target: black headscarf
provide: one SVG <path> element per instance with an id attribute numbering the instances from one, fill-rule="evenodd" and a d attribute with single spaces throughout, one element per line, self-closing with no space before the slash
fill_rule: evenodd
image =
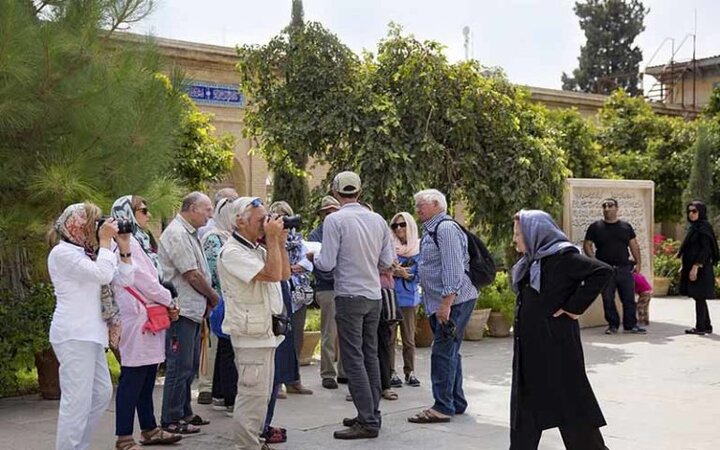
<path id="1" fill-rule="evenodd" d="M 706 205 L 702 202 L 698 201 L 694 201 L 687 204 L 686 211 L 687 219 L 689 223 L 688 231 L 679 250 L 678 255 L 682 255 L 689 244 L 690 240 L 697 234 L 706 236 L 710 239 L 712 246 L 711 262 L 713 265 L 720 260 L 720 251 L 714 231 L 708 220 Z M 694 206 L 698 211 L 698 217 L 696 221 L 691 221 L 687 212 L 687 210 L 690 206 Z"/>

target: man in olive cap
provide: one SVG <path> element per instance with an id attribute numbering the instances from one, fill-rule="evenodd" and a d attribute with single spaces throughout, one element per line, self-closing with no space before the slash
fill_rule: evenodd
<path id="1" fill-rule="evenodd" d="M 382 217 L 358 203 L 361 187 L 360 177 L 353 172 L 341 172 L 333 180 L 333 193 L 342 206 L 340 210 L 325 219 L 322 246 L 319 252 L 314 258 L 315 267 L 321 270 L 330 271 L 334 269 L 335 305 L 341 357 L 353 402 L 357 410 L 357 417 L 344 419 L 342 424 L 350 428 L 333 433 L 336 439 L 361 439 L 378 437 L 381 424 L 379 404 L 381 386 L 378 356 L 378 329 L 381 307 L 381 289 L 378 269 L 391 268 L 395 255 L 389 228 Z"/>
<path id="2" fill-rule="evenodd" d="M 315 300 L 321 310 L 321 348 L 320 371 L 323 387 L 329 389 L 338 389 L 337 377 L 339 382 L 348 382 L 343 373 L 336 346 L 337 332 L 335 317 L 335 303 L 334 280 L 332 271 L 326 272 L 313 268 Z M 308 235 L 308 241 L 321 243 L 323 238 L 323 224 L 326 217 L 340 209 L 340 203 L 333 197 L 329 195 L 322 198 L 320 206 L 317 212 L 321 219 L 321 224 Z M 337 371 L 334 362 L 338 358 Z"/>

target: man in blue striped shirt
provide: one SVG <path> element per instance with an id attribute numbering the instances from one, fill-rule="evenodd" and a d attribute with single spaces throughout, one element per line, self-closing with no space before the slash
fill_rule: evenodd
<path id="1" fill-rule="evenodd" d="M 467 407 L 462 386 L 463 379 L 460 349 L 464 331 L 474 307 L 478 294 L 468 275 L 469 267 L 468 243 L 466 235 L 447 213 L 447 203 L 444 195 L 434 188 L 415 193 L 416 211 L 423 224 L 423 233 L 421 239 L 419 274 L 423 292 L 423 301 L 434 336 L 431 354 L 431 376 L 434 405 L 407 420 L 414 423 L 426 423 L 447 422 L 456 414 L 463 414 Z"/>

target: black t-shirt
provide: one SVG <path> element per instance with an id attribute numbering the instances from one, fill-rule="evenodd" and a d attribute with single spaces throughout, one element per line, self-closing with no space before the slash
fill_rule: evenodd
<path id="1" fill-rule="evenodd" d="M 618 266 L 626 265 L 630 264 L 629 259 L 629 252 L 628 248 L 630 240 L 636 237 L 634 230 L 630 224 L 624 221 L 620 220 L 614 223 L 608 223 L 602 220 L 593 223 L 588 227 L 585 238 L 586 241 L 592 241 L 595 245 L 597 259 L 611 265 Z"/>

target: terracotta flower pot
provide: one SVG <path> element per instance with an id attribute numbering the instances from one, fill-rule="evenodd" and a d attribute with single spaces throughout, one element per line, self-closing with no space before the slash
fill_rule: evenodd
<path id="1" fill-rule="evenodd" d="M 59 363 L 55 354 L 51 347 L 41 352 L 35 354 L 35 364 L 37 369 L 40 394 L 43 399 L 48 400 L 58 400 L 61 394 L 59 382 Z"/>
<path id="2" fill-rule="evenodd" d="M 510 334 L 510 324 L 503 314 L 499 312 L 491 312 L 488 319 L 487 324 L 489 335 L 493 337 L 508 337 Z"/>
<path id="3" fill-rule="evenodd" d="M 672 280 L 671 278 L 663 277 L 654 277 L 653 284 L 653 296 L 667 296 Z"/>
<path id="4" fill-rule="evenodd" d="M 433 338 L 433 334 L 427 317 L 423 317 L 421 318 L 417 318 L 416 323 L 415 343 L 416 347 L 428 347 L 432 344 Z"/>
<path id="5" fill-rule="evenodd" d="M 304 331 L 304 336 L 302 348 L 299 357 L 299 366 L 305 366 L 310 365 L 315 349 L 320 341 L 321 335 L 321 331 Z"/>
<path id="6" fill-rule="evenodd" d="M 477 341 L 483 338 L 487 322 L 490 315 L 491 309 L 474 309 L 465 330 L 464 335 L 464 340 L 473 341 Z"/>

